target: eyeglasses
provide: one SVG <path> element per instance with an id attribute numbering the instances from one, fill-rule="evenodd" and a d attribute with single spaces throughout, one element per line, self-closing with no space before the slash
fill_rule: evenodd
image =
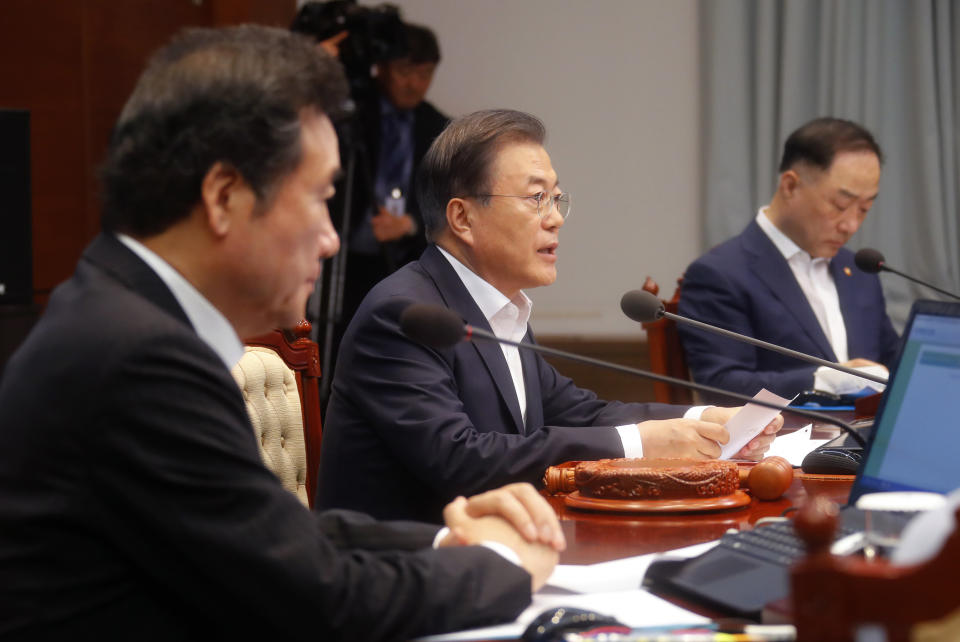
<path id="1" fill-rule="evenodd" d="M 538 216 L 542 218 L 550 213 L 555 206 L 562 219 L 567 219 L 571 211 L 571 198 L 570 194 L 566 192 L 558 194 L 550 195 L 545 192 L 538 192 L 537 194 L 529 195 L 478 194 L 472 196 L 476 198 L 502 197 L 527 199 L 536 203 Z"/>

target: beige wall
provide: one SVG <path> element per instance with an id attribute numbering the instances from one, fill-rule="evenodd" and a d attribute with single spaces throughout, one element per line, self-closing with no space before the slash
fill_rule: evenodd
<path id="1" fill-rule="evenodd" d="M 487 107 L 511 107 L 533 112 L 545 121 L 549 134 L 547 146 L 564 187 L 573 194 L 574 209 L 561 234 L 559 277 L 553 286 L 528 291 L 535 303 L 533 323 L 538 334 L 627 335 L 643 333 L 619 311 L 619 300 L 624 291 L 640 287 L 646 274 L 654 277 L 669 297 L 676 278 L 700 251 L 699 210 L 700 204 L 698 48 L 696 0 L 396 0 L 407 20 L 430 25 L 439 35 L 443 58 L 428 98 L 452 116 Z"/>

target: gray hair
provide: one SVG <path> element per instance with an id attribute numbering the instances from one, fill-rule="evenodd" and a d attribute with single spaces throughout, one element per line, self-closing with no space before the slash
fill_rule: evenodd
<path id="1" fill-rule="evenodd" d="M 491 168 L 497 153 L 504 145 L 512 143 L 534 143 L 542 145 L 546 135 L 544 124 L 534 116 L 520 111 L 500 109 L 475 112 L 452 121 L 430 147 L 421 164 L 417 180 L 418 197 L 427 238 L 432 241 L 446 226 L 446 206 L 450 199 L 489 193 L 491 180 Z M 485 205 L 489 199 L 482 199 Z"/>

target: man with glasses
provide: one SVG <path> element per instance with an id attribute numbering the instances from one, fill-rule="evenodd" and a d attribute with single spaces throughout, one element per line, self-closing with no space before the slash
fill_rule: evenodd
<path id="1" fill-rule="evenodd" d="M 418 189 L 429 246 L 420 258 L 379 283 L 364 300 L 344 336 L 326 418 L 317 499 L 323 507 L 351 507 L 382 517 L 439 521 L 442 506 L 454 497 L 514 481 L 538 482 L 548 466 L 570 460 L 615 457 L 716 457 L 729 436 L 723 426 L 736 409 L 710 407 L 693 409 L 657 404 L 627 404 L 598 400 L 594 393 L 577 387 L 534 353 L 492 343 L 463 344 L 435 351 L 402 335 L 398 316 L 412 301 L 440 305 L 456 310 L 468 323 L 514 341 L 533 341 L 527 322 L 532 305 L 522 289 L 552 284 L 555 279 L 559 231 L 571 209 L 570 195 L 563 193 L 543 143 L 546 134 L 542 122 L 528 114 L 508 110 L 480 111 L 454 121 L 432 145 L 423 162 Z M 782 422 L 778 419 L 740 452 L 741 457 L 759 458 Z"/>

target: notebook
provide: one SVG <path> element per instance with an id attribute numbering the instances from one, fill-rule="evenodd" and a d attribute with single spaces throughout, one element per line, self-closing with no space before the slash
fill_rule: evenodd
<path id="1" fill-rule="evenodd" d="M 901 349 L 880 402 L 863 461 L 852 488 L 848 505 L 840 514 L 844 533 L 862 529 L 863 515 L 851 506 L 865 493 L 896 490 L 918 490 L 946 493 L 960 487 L 960 468 L 957 464 L 960 440 L 957 418 L 960 413 L 960 303 L 919 300 L 913 304 L 901 345 Z M 724 536 L 718 546 L 692 560 L 655 562 L 644 577 L 644 586 L 680 594 L 732 615 L 758 619 L 765 604 L 786 597 L 789 591 L 789 565 L 802 551 L 789 523 Z"/>

